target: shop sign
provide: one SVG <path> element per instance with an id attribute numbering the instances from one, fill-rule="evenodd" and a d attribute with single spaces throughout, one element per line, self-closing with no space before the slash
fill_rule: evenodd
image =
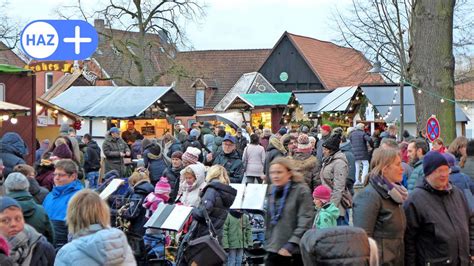
<path id="1" fill-rule="evenodd" d="M 30 70 L 34 72 L 51 71 L 60 71 L 66 73 L 72 73 L 74 70 L 73 65 L 72 63 L 52 61 L 46 61 L 44 62 L 39 62 L 31 63 L 25 66 L 24 68 Z"/>

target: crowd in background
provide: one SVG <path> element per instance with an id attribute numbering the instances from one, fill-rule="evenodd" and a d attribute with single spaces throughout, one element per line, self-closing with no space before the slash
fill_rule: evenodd
<path id="1" fill-rule="evenodd" d="M 266 128 L 251 128 L 246 125 L 230 130 L 223 125 L 214 125 L 208 122 L 192 124 L 189 130 L 179 123 L 161 138 L 145 138 L 135 127 L 135 122 L 130 120 L 124 133 L 114 126 L 109 129 L 101 146 L 88 134 L 79 138 L 73 128 L 64 125 L 55 141 L 41 140 L 33 152 L 15 132 L 6 133 L 0 140 L 0 173 L 2 181 L 0 203 L 0 265 L 77 265 L 85 263 L 92 265 L 152 265 L 152 257 L 187 265 L 193 255 L 191 241 L 208 234 L 211 223 L 219 243 L 228 252 L 227 265 L 241 265 L 245 258 L 245 250 L 254 247 L 256 240 L 251 231 L 253 219 L 245 210 L 229 210 L 238 192 L 229 184 L 236 183 L 268 183 L 264 212 L 264 234 L 261 238 L 266 255 L 265 265 L 315 265 L 327 263 L 351 265 L 469 265 L 474 251 L 474 236 L 472 214 L 474 206 L 474 141 L 459 136 L 447 147 L 441 138 L 430 144 L 421 133 L 415 138 L 405 131 L 397 142 L 397 127 L 393 125 L 370 135 L 368 127 L 361 123 L 346 129 L 323 125 L 312 128 L 305 126 L 290 128 L 283 127 L 276 132 Z M 180 232 L 172 233 L 143 227 L 161 203 L 180 204 L 194 208 L 190 220 Z M 115 178 L 123 179 L 124 183 L 110 198 L 103 200 L 98 195 Z M 35 165 L 26 164 L 25 155 L 35 152 Z M 176 247 L 177 252 L 166 255 L 161 248 Z"/>

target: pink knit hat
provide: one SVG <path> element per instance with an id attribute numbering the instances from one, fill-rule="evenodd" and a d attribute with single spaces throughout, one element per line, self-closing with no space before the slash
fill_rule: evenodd
<path id="1" fill-rule="evenodd" d="M 166 177 L 161 177 L 159 181 L 155 186 L 155 194 L 169 194 L 171 191 L 171 187 Z"/>
<path id="2" fill-rule="evenodd" d="M 201 153 L 200 150 L 194 147 L 188 147 L 186 151 L 182 156 L 182 160 L 185 165 L 195 164 L 198 162 L 200 153 Z"/>
<path id="3" fill-rule="evenodd" d="M 319 185 L 319 186 L 315 188 L 312 195 L 314 196 L 312 197 L 320 200 L 324 202 L 329 202 L 330 200 L 332 191 L 331 190 L 328 186 L 324 185 Z"/>

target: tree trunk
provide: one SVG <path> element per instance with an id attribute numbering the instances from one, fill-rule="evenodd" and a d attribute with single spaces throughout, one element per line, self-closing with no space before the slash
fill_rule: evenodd
<path id="1" fill-rule="evenodd" d="M 456 128 L 454 104 L 450 100 L 454 100 L 454 67 L 453 44 L 453 16 L 455 0 L 415 0 L 413 5 L 412 14 L 412 24 L 410 28 L 410 35 L 411 39 L 409 53 L 408 80 L 414 85 L 424 91 L 420 94 L 417 93 L 418 89 L 414 87 L 413 92 L 415 96 L 417 127 L 418 130 L 425 130 L 426 121 L 431 115 L 435 115 L 439 120 L 441 128 L 441 136 L 446 143 L 450 143 L 456 136 Z M 441 101 L 441 97 L 449 100 Z"/>

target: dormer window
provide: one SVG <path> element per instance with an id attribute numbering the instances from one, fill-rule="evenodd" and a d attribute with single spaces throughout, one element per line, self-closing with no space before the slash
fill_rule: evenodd
<path id="1" fill-rule="evenodd" d="M 205 88 L 203 87 L 199 87 L 197 88 L 196 89 L 196 108 L 198 109 L 202 109 L 204 108 L 205 100 Z"/>

